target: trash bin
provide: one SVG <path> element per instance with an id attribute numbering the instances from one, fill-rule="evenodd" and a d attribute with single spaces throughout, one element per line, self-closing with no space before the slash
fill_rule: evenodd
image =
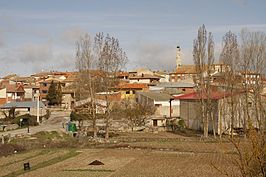
<path id="1" fill-rule="evenodd" d="M 77 131 L 77 128 L 75 123 L 70 122 L 68 125 L 68 131 L 75 132 Z"/>

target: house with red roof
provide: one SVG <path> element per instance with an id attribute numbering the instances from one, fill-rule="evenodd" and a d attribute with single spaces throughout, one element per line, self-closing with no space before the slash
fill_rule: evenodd
<path id="1" fill-rule="evenodd" d="M 175 96 L 174 99 L 180 100 L 180 118 L 184 120 L 187 128 L 198 130 L 203 130 L 203 122 L 201 119 L 201 115 L 200 111 L 201 107 L 201 101 L 207 102 L 207 99 L 211 99 L 212 113 L 213 120 L 209 120 L 209 131 L 213 131 L 215 128 L 215 132 L 219 134 L 228 133 L 230 132 L 232 111 L 231 106 L 232 101 L 234 101 L 234 128 L 243 128 L 244 123 L 243 118 L 244 120 L 244 109 L 243 111 L 244 96 L 243 92 L 235 92 L 232 94 L 228 92 L 220 91 L 210 91 L 212 92 L 208 95 L 205 93 L 196 92 Z M 258 122 L 254 118 L 250 119 L 254 127 L 258 127 Z M 250 106 L 252 107 L 252 101 L 250 99 Z M 250 114 L 252 114 L 252 108 L 251 108 Z"/>
<path id="2" fill-rule="evenodd" d="M 25 92 L 24 88 L 22 84 L 18 84 L 14 82 L 4 81 L 0 83 L 0 104 L 3 104 L 16 101 L 23 101 L 25 96 Z"/>

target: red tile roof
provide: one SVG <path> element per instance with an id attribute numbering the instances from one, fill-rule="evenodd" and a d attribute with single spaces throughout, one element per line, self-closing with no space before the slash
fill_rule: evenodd
<path id="1" fill-rule="evenodd" d="M 1 86 L 3 87 L 1 88 L 6 88 L 6 92 L 9 93 L 13 93 L 17 92 L 18 94 L 18 92 L 22 93 L 25 92 L 23 86 L 22 85 L 10 84 L 6 84 Z"/>
<path id="2" fill-rule="evenodd" d="M 158 76 L 147 74 L 141 74 L 143 75 L 132 76 L 128 78 L 131 79 L 158 79 L 159 81 L 160 78 L 164 78 L 162 76 Z"/>
<path id="3" fill-rule="evenodd" d="M 140 84 L 132 83 L 134 84 L 128 83 L 124 83 L 126 84 L 116 86 L 115 88 L 122 89 L 143 89 L 148 88 L 148 85 L 146 84 Z"/>
<path id="4" fill-rule="evenodd" d="M 176 99 L 183 100 L 195 100 L 202 99 L 200 98 L 206 99 L 208 98 L 206 93 L 203 93 L 202 95 L 198 92 L 192 92 L 194 93 L 190 93 L 182 95 L 177 96 L 173 97 Z M 231 94 L 227 92 L 224 92 L 212 91 L 209 97 L 210 99 L 217 100 L 230 96 Z"/>

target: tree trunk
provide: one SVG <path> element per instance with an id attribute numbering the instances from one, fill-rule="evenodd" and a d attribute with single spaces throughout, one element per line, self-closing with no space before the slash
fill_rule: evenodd
<path id="1" fill-rule="evenodd" d="M 231 97 L 231 138 L 233 141 L 234 131 L 234 125 L 235 119 L 234 110 L 235 112 L 234 107 L 234 101 Z"/>
<path id="2" fill-rule="evenodd" d="M 216 121 L 215 123 L 216 120 L 214 120 L 214 115 L 215 114 L 211 113 L 211 117 L 213 130 L 213 135 L 215 139 L 216 137 L 216 124 L 215 126 Z"/>

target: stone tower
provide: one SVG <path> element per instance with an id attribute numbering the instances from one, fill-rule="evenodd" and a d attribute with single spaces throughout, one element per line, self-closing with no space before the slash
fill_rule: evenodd
<path id="1" fill-rule="evenodd" d="M 181 65 L 181 51 L 180 46 L 177 46 L 176 51 L 176 69 L 178 69 Z"/>

